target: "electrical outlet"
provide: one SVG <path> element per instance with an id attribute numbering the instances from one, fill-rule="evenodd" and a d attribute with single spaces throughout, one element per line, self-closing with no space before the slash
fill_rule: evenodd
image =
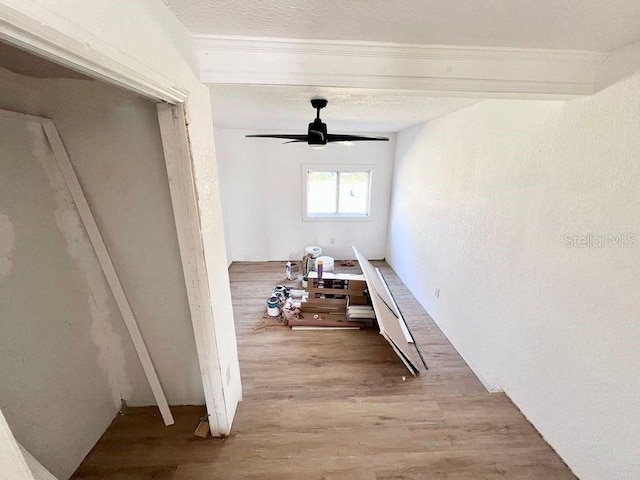
<path id="1" fill-rule="evenodd" d="M 230 366 L 228 366 L 226 372 L 226 382 L 228 386 L 230 383 L 231 377 Z"/>
<path id="2" fill-rule="evenodd" d="M 435 298 L 439 299 L 440 293 L 440 287 L 436 286 L 435 289 L 434 293 L 435 297 Z"/>

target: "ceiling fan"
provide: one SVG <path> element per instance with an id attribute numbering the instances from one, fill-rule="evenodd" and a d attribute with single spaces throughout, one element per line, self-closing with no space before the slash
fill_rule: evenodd
<path id="1" fill-rule="evenodd" d="M 312 107 L 317 110 L 316 119 L 308 125 L 308 134 L 266 134 L 246 135 L 246 137 L 286 139 L 290 141 L 283 143 L 297 143 L 306 142 L 313 148 L 324 148 L 328 142 L 339 142 L 348 144 L 355 141 L 388 141 L 388 137 L 363 136 L 343 134 L 333 134 L 327 133 L 327 125 L 320 120 L 320 110 L 328 105 L 328 100 L 321 98 L 310 99 Z"/>

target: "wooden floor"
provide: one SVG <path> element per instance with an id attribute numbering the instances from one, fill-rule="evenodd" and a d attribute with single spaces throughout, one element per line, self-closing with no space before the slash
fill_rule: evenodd
<path id="1" fill-rule="evenodd" d="M 488 394 L 476 377 L 385 262 L 378 262 L 430 368 L 413 379 L 380 334 L 374 331 L 293 331 L 283 327 L 256 328 L 262 320 L 266 299 L 274 285 L 282 281 L 283 263 L 233 263 L 230 272 L 244 393 L 231 436 L 225 439 L 200 439 L 192 434 L 204 407 L 173 407 L 176 425 L 164 428 L 156 408 L 130 409 L 125 416 L 118 417 L 74 475 L 73 479 L 154 479 L 159 480 L 266 479 L 297 480 L 332 479 L 375 480 L 390 479 L 520 479 L 543 480 L 576 478 L 504 394 Z"/>

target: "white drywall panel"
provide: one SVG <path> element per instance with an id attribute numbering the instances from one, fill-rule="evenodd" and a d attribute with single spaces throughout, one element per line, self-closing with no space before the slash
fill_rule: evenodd
<path id="1" fill-rule="evenodd" d="M 170 404 L 202 404 L 204 400 L 177 241 L 162 147 L 154 104 L 127 92 L 95 81 L 31 79 L 0 70 L 0 84 L 11 94 L 0 101 L 0 107 L 53 118 L 60 132 L 112 259 L 136 316 Z M 122 364 L 126 374 L 120 394 L 131 405 L 151 405 L 154 399 L 123 323 L 120 318 L 113 327 L 123 346 L 115 361 Z"/>
<path id="2" fill-rule="evenodd" d="M 398 134 L 387 260 L 489 389 L 503 389 L 581 479 L 639 479 L 640 407 L 636 397 L 640 387 L 640 332 L 638 328 L 640 287 L 640 195 L 640 76 L 635 75 L 590 97 L 567 102 L 487 101 Z"/>
<path id="3" fill-rule="evenodd" d="M 390 142 L 357 142 L 351 146 L 332 144 L 321 150 L 312 149 L 306 144 L 283 144 L 283 140 L 271 139 L 244 138 L 246 134 L 269 133 L 265 132 L 215 129 L 215 135 L 228 253 L 230 261 L 257 261 L 301 259 L 306 245 L 321 245 L 325 254 L 341 260 L 354 257 L 351 245 L 356 244 L 367 258 L 378 259 L 384 258 L 395 138 L 393 134 L 384 134 L 390 137 Z M 303 196 L 302 165 L 326 165 L 373 166 L 371 192 L 371 216 L 369 220 L 303 221 Z"/>
<path id="4" fill-rule="evenodd" d="M 0 280 L 0 329 L 3 333 L 0 339 L 0 406 L 19 441 L 53 473 L 60 478 L 68 478 L 111 422 L 119 407 L 120 391 L 125 377 L 120 365 L 114 362 L 122 343 L 114 336 L 112 325 L 120 320 L 96 259 L 61 177 L 51 167 L 55 163 L 40 124 L 2 118 L 0 122 L 3 155 L 0 164 L 0 210 L 11 225 L 13 238 L 8 238 L 4 229 L 2 242 L 12 242 L 8 257 L 9 269 Z"/>

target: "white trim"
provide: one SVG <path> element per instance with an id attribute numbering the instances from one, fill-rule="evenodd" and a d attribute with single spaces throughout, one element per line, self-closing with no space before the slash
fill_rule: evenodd
<path id="1" fill-rule="evenodd" d="M 204 247 L 201 233 L 199 215 L 184 109 L 183 105 L 173 106 L 158 103 L 157 109 L 174 215 L 183 270 L 191 314 L 197 352 L 212 436 L 229 435 L 231 427 L 227 413 L 223 379 L 215 337 L 215 326 L 209 298 L 209 285 L 204 255 Z"/>
<path id="2" fill-rule="evenodd" d="M 425 91 L 434 96 L 442 96 L 484 98 L 566 100 L 594 93 L 593 82 L 516 81 L 512 80 L 418 77 L 404 76 L 343 74 L 330 72 L 317 73 L 283 73 L 279 72 L 241 73 L 232 73 L 201 69 L 200 80 L 206 84 L 276 85 L 347 88 L 358 88 Z"/>
<path id="3" fill-rule="evenodd" d="M 52 120 L 42 118 L 40 122 L 53 151 L 57 165 L 77 210 L 115 300 L 133 343 L 161 414 L 165 425 L 172 425 L 174 421 L 167 401 L 132 309 L 111 258 L 95 220 L 58 131 Z"/>
<path id="4" fill-rule="evenodd" d="M 302 220 L 306 222 L 340 222 L 349 221 L 354 222 L 369 221 L 373 221 L 371 209 L 372 181 L 375 167 L 372 165 L 360 165 L 354 164 L 350 165 L 324 164 L 302 164 Z M 368 209 L 368 214 L 321 214 L 309 215 L 307 211 L 308 175 L 311 172 L 359 172 L 368 173 L 369 177 L 368 197 L 367 201 Z M 339 179 L 336 194 L 336 208 L 338 208 L 339 196 Z"/>
<path id="5" fill-rule="evenodd" d="M 186 100 L 188 93 L 163 76 L 131 58 L 130 62 L 132 66 L 125 65 L 91 48 L 89 42 L 83 44 L 59 32 L 53 32 L 49 27 L 6 5 L 0 4 L 0 39 L 16 46 L 90 76 L 124 88 L 156 101 L 165 101 L 171 103 L 180 103 Z"/>
<path id="6" fill-rule="evenodd" d="M 604 53 L 583 51 L 452 46 L 288 39 L 202 35 L 195 35 L 194 39 L 199 65 L 201 82 L 215 84 L 302 85 L 311 86 L 400 89 L 429 91 L 439 94 L 504 97 L 570 98 L 593 93 L 596 70 L 606 57 Z"/>
<path id="7" fill-rule="evenodd" d="M 284 52 L 300 54 L 311 53 L 323 55 L 334 55 L 405 58 L 414 59 L 475 59 L 479 57 L 501 60 L 508 58 L 519 60 L 528 60 L 545 61 L 552 58 L 558 61 L 571 60 L 591 65 L 595 57 L 601 61 L 608 55 L 605 53 L 577 50 L 467 46 L 436 44 L 411 44 L 387 42 L 303 39 L 203 34 L 196 34 L 192 36 L 196 48 L 225 48 L 229 50 L 265 52 L 272 53 Z"/>

